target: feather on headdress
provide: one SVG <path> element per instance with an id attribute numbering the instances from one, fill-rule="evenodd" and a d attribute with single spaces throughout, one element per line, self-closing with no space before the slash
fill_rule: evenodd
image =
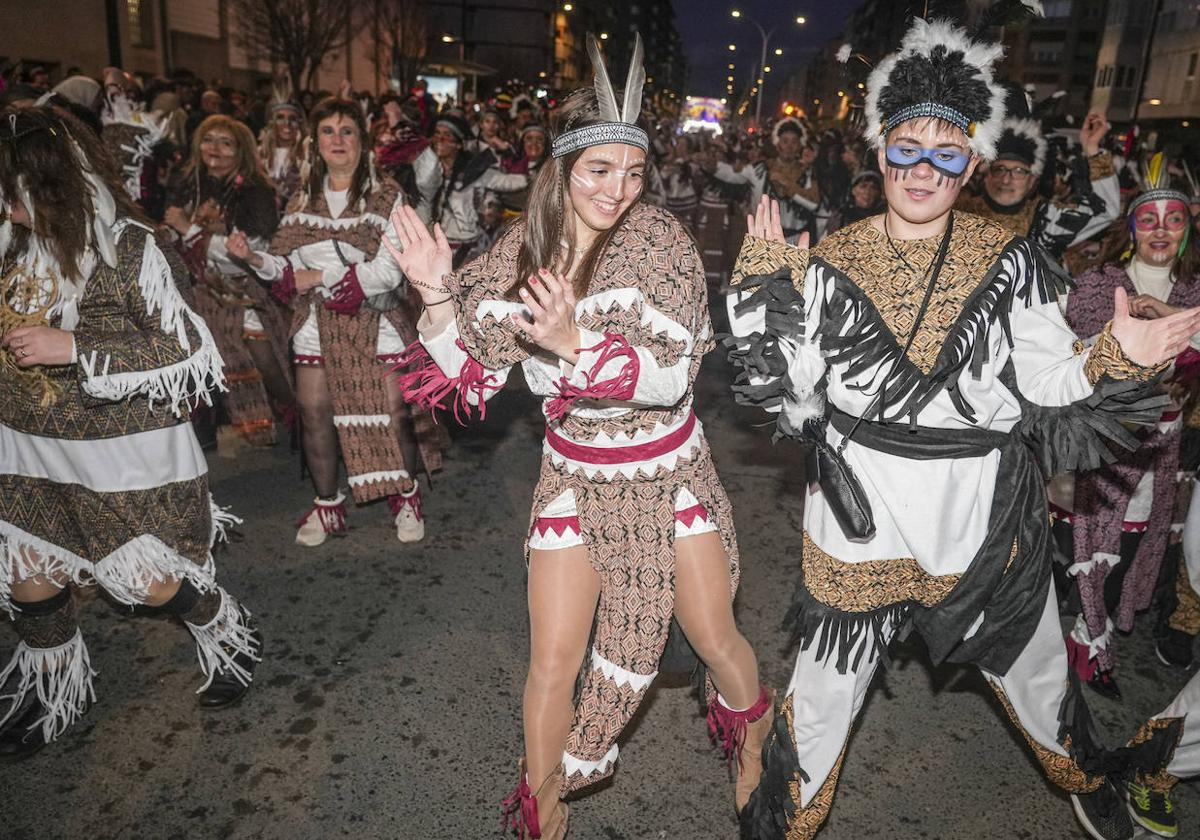
<path id="1" fill-rule="evenodd" d="M 1035 120 L 1027 118 L 1009 118 L 1004 121 L 1002 134 L 997 146 L 997 159 L 1010 159 L 1020 161 L 1028 165 L 1034 177 L 1039 177 L 1044 170 L 1048 146 L 1048 142 L 1044 135 L 1040 124 Z"/>
<path id="2" fill-rule="evenodd" d="M 641 112 L 642 94 L 646 76 L 643 64 L 644 50 L 640 34 L 636 34 L 622 102 L 618 99 L 595 38 L 590 32 L 587 36 L 587 48 L 594 72 L 594 88 L 601 122 L 569 130 L 556 137 L 552 144 L 552 156 L 558 158 L 587 147 L 612 143 L 622 143 L 635 146 L 645 151 L 649 149 L 649 138 L 646 132 L 636 125 Z"/>
<path id="3" fill-rule="evenodd" d="M 1136 208 L 1146 203 L 1162 200 L 1177 200 L 1187 204 L 1191 201 L 1188 195 L 1172 187 L 1168 162 L 1163 152 L 1157 152 L 1150 160 L 1142 166 L 1141 179 L 1143 183 L 1143 191 L 1130 202 L 1128 212 L 1131 217 Z"/>

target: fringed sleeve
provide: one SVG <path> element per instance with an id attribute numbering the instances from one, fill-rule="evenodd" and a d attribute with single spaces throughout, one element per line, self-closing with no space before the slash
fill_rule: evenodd
<path id="1" fill-rule="evenodd" d="M 1004 384 L 1021 399 L 1020 432 L 1035 450 L 1047 474 L 1093 469 L 1116 460 L 1115 448 L 1133 451 L 1140 444 L 1126 426 L 1155 423 L 1168 401 L 1157 381 L 1162 368 L 1143 368 L 1126 359 L 1106 322 L 1112 311 L 1112 290 L 1121 280 L 1102 269 L 1085 274 L 1069 298 L 1067 316 L 1075 331 L 1064 321 L 1056 301 L 1037 298 L 1028 300 L 1012 314 L 1012 368 L 1004 373 Z M 1075 334 L 1099 337 L 1092 347 L 1087 349 Z M 1033 263 L 1026 270 L 1044 271 L 1046 267 Z"/>
<path id="2" fill-rule="evenodd" d="M 138 266 L 136 280 L 125 276 L 117 277 L 124 291 L 125 316 L 134 329 L 105 328 L 83 320 L 74 333 L 76 357 L 83 393 L 97 400 L 116 401 L 144 395 L 152 404 L 165 403 L 178 417 L 201 401 L 210 404 L 213 392 L 224 389 L 223 364 L 207 324 L 186 304 L 177 284 L 187 283 L 187 272 L 169 247 L 161 247 L 152 232 L 131 223 L 121 239 L 132 239 L 128 248 L 120 248 L 118 272 L 123 274 Z"/>
<path id="3" fill-rule="evenodd" d="M 515 328 L 507 323 L 508 317 L 523 306 L 504 299 L 504 288 L 515 280 L 516 270 L 515 248 L 520 245 L 519 226 L 513 226 L 490 251 L 474 260 L 445 280 L 452 293 L 455 317 L 437 333 L 429 332 L 430 322 L 425 314 L 417 324 L 421 339 L 409 346 L 395 369 L 399 375 L 399 383 L 406 400 L 422 406 L 436 415 L 438 410 L 452 410 L 457 421 L 463 423 L 477 411 L 479 419 L 486 418 L 486 401 L 504 386 L 512 366 L 527 359 L 530 353 L 517 339 Z"/>
<path id="4" fill-rule="evenodd" d="M 799 437 L 805 422 L 823 417 L 825 362 L 814 337 L 818 324 L 808 322 L 819 308 L 805 306 L 809 251 L 747 235 L 740 252 L 730 281 L 734 289 L 727 299 L 731 334 L 722 338 L 736 371 L 733 388 L 737 401 L 779 414 L 777 434 Z"/>

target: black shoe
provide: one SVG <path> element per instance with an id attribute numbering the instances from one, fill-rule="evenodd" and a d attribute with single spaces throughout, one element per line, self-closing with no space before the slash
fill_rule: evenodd
<path id="1" fill-rule="evenodd" d="M 1090 688 L 1102 696 L 1114 700 L 1121 700 L 1122 696 L 1121 692 L 1111 672 L 1097 668 L 1092 677 L 1087 683 Z"/>
<path id="2" fill-rule="evenodd" d="M 31 756 L 46 746 L 42 725 L 33 726 L 34 722 L 45 714 L 45 709 L 37 697 L 36 691 L 31 689 L 26 694 L 19 708 L 15 710 L 0 732 L 0 764 L 20 761 Z"/>
<path id="3" fill-rule="evenodd" d="M 1095 840 L 1131 840 L 1134 836 L 1134 826 L 1123 799 L 1111 783 L 1106 780 L 1096 791 L 1086 794 L 1071 794 L 1070 797 L 1075 815 L 1088 835 Z"/>
<path id="4" fill-rule="evenodd" d="M 1168 626 L 1160 628 L 1159 637 L 1156 641 L 1155 651 L 1157 656 L 1162 663 L 1168 666 L 1185 669 L 1191 667 L 1193 660 L 1193 637 L 1181 631 Z"/>
<path id="5" fill-rule="evenodd" d="M 1146 830 L 1160 837 L 1173 838 L 1178 835 L 1178 820 L 1175 813 L 1170 791 L 1157 792 L 1135 782 L 1131 782 L 1126 785 L 1129 811 L 1134 821 Z"/>
<path id="6" fill-rule="evenodd" d="M 217 670 L 207 688 L 198 694 L 198 703 L 202 709 L 215 710 L 232 706 L 242 699 L 249 689 L 250 685 L 249 681 L 243 683 L 232 670 Z M 258 663 L 257 659 L 247 654 L 238 652 L 233 655 L 234 661 L 251 676 Z M 255 626 L 252 631 L 256 652 L 261 655 L 263 643 L 261 632 Z"/>

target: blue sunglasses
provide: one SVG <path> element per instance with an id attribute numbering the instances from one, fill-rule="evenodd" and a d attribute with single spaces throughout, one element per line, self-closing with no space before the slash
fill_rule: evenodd
<path id="1" fill-rule="evenodd" d="M 904 144 L 887 145 L 885 154 L 889 167 L 904 169 L 912 168 L 923 162 L 927 163 L 938 172 L 949 177 L 959 177 L 965 172 L 970 160 L 970 155 L 951 149 L 944 148 L 930 149 Z"/>

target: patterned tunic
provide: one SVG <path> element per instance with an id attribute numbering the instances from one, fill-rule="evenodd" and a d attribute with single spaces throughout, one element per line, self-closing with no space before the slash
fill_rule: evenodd
<path id="1" fill-rule="evenodd" d="M 138 602 L 146 580 L 182 575 L 206 591 L 214 583 L 210 546 L 217 530 L 208 490 L 207 466 L 185 412 L 223 386 L 222 363 L 205 322 L 189 308 L 180 290 L 188 285 L 188 273 L 170 246 L 159 242 L 152 230 L 124 220 L 117 222 L 116 267 L 100 264 L 88 280 L 79 305 L 74 335 L 77 364 L 44 368 L 60 393 L 49 409 L 0 366 L 0 510 L 0 605 L 7 607 L 12 584 L 36 575 L 66 576 L 81 584 L 95 580 L 128 603 Z"/>
<path id="2" fill-rule="evenodd" d="M 485 409 L 484 400 L 504 385 L 512 366 L 519 364 L 532 391 L 542 398 L 547 427 L 540 480 L 535 490 L 528 548 L 552 549 L 582 544 L 602 581 L 594 646 L 564 759 L 568 791 L 585 787 L 611 774 L 617 754 L 616 739 L 655 676 L 673 612 L 675 538 L 717 529 L 729 558 L 732 585 L 735 590 L 740 569 L 729 502 L 715 472 L 707 443 L 693 409 L 693 383 L 703 355 L 712 347 L 705 278 L 695 247 L 677 220 L 666 211 L 643 203 L 633 207 L 604 252 L 588 292 L 575 307 L 584 347 L 574 368 L 520 341 L 506 319 L 524 308 L 505 294 L 515 282 L 523 228 L 518 222 L 488 254 L 469 264 L 455 278 L 457 319 L 443 333 L 421 338 L 430 360 L 410 393 L 453 395 L 458 413 Z"/>

